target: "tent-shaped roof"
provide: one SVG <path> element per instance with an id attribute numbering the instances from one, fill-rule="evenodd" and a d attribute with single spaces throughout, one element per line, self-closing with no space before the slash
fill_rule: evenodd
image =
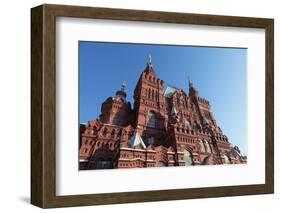
<path id="1" fill-rule="evenodd" d="M 173 106 L 171 110 L 171 114 L 174 115 L 178 114 L 177 113 L 177 111 L 175 107 Z"/>
<path id="2" fill-rule="evenodd" d="M 164 95 L 166 97 L 171 98 L 173 95 L 177 90 L 177 88 L 171 86 L 167 86 L 165 90 Z"/>
<path id="3" fill-rule="evenodd" d="M 129 143 L 131 147 L 131 148 L 135 148 L 137 145 L 141 144 L 142 148 L 146 149 L 146 146 L 143 141 L 141 137 L 138 132 L 135 132 L 131 139 L 130 139 Z"/>

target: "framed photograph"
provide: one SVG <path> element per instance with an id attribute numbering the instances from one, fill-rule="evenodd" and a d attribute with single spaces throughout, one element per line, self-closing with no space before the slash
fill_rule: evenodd
<path id="1" fill-rule="evenodd" d="M 31 203 L 42 208 L 156 201 L 274 193 L 274 19 L 163 12 L 56 5 L 42 5 L 31 9 L 31 136 Z"/>

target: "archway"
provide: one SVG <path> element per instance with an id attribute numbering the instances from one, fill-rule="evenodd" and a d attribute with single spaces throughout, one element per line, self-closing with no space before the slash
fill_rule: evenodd
<path id="1" fill-rule="evenodd" d="M 164 162 L 160 161 L 156 164 L 156 167 L 166 167 L 166 164 Z"/>
<path id="2" fill-rule="evenodd" d="M 230 164 L 231 163 L 229 157 L 226 155 L 223 156 L 224 160 L 224 164 Z"/>
<path id="3" fill-rule="evenodd" d="M 184 158 L 185 166 L 189 166 L 193 165 L 192 155 L 191 152 L 187 151 L 189 150 L 184 150 Z"/>
<path id="4" fill-rule="evenodd" d="M 96 169 L 112 169 L 113 167 L 112 161 L 108 159 L 106 160 L 102 159 L 104 158 L 98 158 L 100 159 L 96 160 Z"/>

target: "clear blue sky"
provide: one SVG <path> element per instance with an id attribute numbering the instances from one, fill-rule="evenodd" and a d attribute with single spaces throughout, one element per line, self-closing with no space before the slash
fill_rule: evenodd
<path id="1" fill-rule="evenodd" d="M 225 48 L 182 46 L 156 45 L 130 44 L 108 43 L 79 41 L 79 70 L 80 74 L 79 78 L 80 96 L 80 122 L 85 123 L 99 116 L 101 105 L 108 97 L 113 96 L 120 87 L 124 80 L 127 84 L 126 90 L 127 94 L 127 99 L 133 106 L 133 92 L 140 74 L 144 69 L 148 59 L 148 55 L 151 54 L 153 66 L 158 78 L 164 80 L 165 84 L 175 86 L 182 89 L 188 93 L 187 76 L 189 75 L 192 82 L 199 92 L 200 96 L 210 101 L 211 106 L 217 123 L 228 137 L 233 145 L 238 145 L 243 154 L 247 154 L 247 81 L 247 49 L 239 48 Z"/>

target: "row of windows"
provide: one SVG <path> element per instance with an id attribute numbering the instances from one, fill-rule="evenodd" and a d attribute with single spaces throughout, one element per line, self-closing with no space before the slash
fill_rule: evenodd
<path id="1" fill-rule="evenodd" d="M 113 108 L 118 109 L 122 108 L 122 106 L 121 105 L 117 105 L 115 104 L 114 103 Z"/>
<path id="2" fill-rule="evenodd" d="M 183 133 L 190 134 L 194 135 L 195 134 L 194 130 L 184 129 L 177 128 L 177 132 L 182 132 Z"/>
<path id="3" fill-rule="evenodd" d="M 180 159 L 183 160 L 184 160 L 185 166 L 188 166 L 193 165 L 193 161 L 191 152 L 187 151 L 189 150 L 184 150 L 184 154 L 183 158 Z M 161 161 L 157 163 L 156 166 L 159 167 L 163 167 L 167 165 L 163 162 Z M 126 163 L 120 163 L 120 166 L 127 166 L 130 164 Z M 132 163 L 134 167 L 135 163 L 136 164 L 138 165 L 143 163 L 138 162 L 134 162 Z M 173 158 L 168 159 L 171 160 L 173 160 Z M 149 163 L 147 166 L 149 167 Z M 151 166 L 154 164 L 150 164 Z"/>
<path id="4" fill-rule="evenodd" d="M 204 141 L 204 142 L 200 140 L 199 142 L 200 146 L 200 151 L 203 152 L 211 153 L 212 151 L 210 144 L 206 141 Z"/>
<path id="5" fill-rule="evenodd" d="M 88 148 L 84 148 L 82 151 L 82 154 L 84 154 L 88 153 Z"/>
<path id="6" fill-rule="evenodd" d="M 181 160 L 184 160 L 185 166 L 188 166 L 193 165 L 193 161 L 191 153 L 187 150 L 185 150 L 184 153 L 183 159 L 182 157 Z M 165 162 L 160 161 L 154 166 L 159 167 L 165 167 L 167 166 Z M 130 163 L 120 163 L 118 164 L 122 167 L 126 167 L 130 166 Z M 133 166 L 143 164 L 142 162 L 132 162 L 131 165 Z M 153 167 L 153 164 L 147 164 L 147 167 Z"/>
<path id="7" fill-rule="evenodd" d="M 195 139 L 190 139 L 183 137 L 179 137 L 178 135 L 177 140 L 181 142 L 190 143 L 194 144 L 195 143 Z"/>
<path id="8" fill-rule="evenodd" d="M 123 153 L 121 156 L 121 158 L 126 158 L 130 157 L 130 155 L 126 153 Z"/>
<path id="9" fill-rule="evenodd" d="M 135 158 L 142 158 L 140 159 L 144 158 L 144 156 L 137 154 L 135 154 Z"/>
<path id="10" fill-rule="evenodd" d="M 151 155 L 149 155 L 146 157 L 150 160 L 155 160 L 155 156 Z"/>
<path id="11" fill-rule="evenodd" d="M 134 166 L 138 165 L 142 165 L 144 163 L 140 162 L 133 162 L 131 163 L 120 163 L 118 164 L 122 167 L 127 167 L 131 165 Z M 161 162 L 159 162 L 154 166 L 154 164 L 153 163 L 149 163 L 145 166 L 149 167 L 166 167 L 166 164 L 165 163 L 160 161 Z"/>
<path id="12" fill-rule="evenodd" d="M 117 148 L 118 147 L 118 143 L 114 143 L 102 142 L 97 142 L 96 144 L 96 148 L 98 148 L 102 146 L 106 146 L 110 148 Z"/>
<path id="13" fill-rule="evenodd" d="M 120 163 L 118 164 L 122 167 L 134 166 L 132 167 L 140 165 L 144 164 L 141 162 L 136 161 L 138 162 L 124 163 Z"/>
<path id="14" fill-rule="evenodd" d="M 218 140 L 222 141 L 226 141 L 228 140 L 224 137 L 219 136 L 218 138 L 218 136 L 214 137 Z"/>
<path id="15" fill-rule="evenodd" d="M 152 82 L 156 83 L 158 80 L 158 79 L 153 76 L 149 76 L 145 75 L 145 78 Z"/>
<path id="16" fill-rule="evenodd" d="M 118 132 L 118 134 L 117 131 L 114 129 L 112 129 L 111 134 L 110 132 L 111 136 L 112 136 L 116 134 L 116 132 L 119 137 L 120 136 L 122 135 L 122 131 L 121 128 Z M 102 133 L 103 136 L 106 136 L 108 133 L 108 129 L 106 128 L 105 127 Z"/>
<path id="17" fill-rule="evenodd" d="M 127 158 L 131 157 L 131 155 L 126 153 L 122 153 L 120 157 L 123 158 Z M 151 155 L 147 155 L 147 159 L 151 160 L 155 160 L 155 156 Z M 144 159 L 145 157 L 145 156 L 140 154 L 136 154 L 135 157 L 136 158 L 140 158 Z"/>
<path id="18" fill-rule="evenodd" d="M 184 126 L 185 128 L 181 128 L 177 127 L 176 131 L 177 130 L 178 132 L 189 133 L 189 129 L 195 130 L 201 127 L 195 122 L 195 121 L 191 123 L 191 122 L 186 119 L 185 118 Z M 186 127 L 188 129 L 185 129 Z"/>
<path id="19" fill-rule="evenodd" d="M 128 166 L 130 164 L 126 163 L 120 163 L 118 164 L 122 167 Z"/>
<path id="20" fill-rule="evenodd" d="M 112 168 L 113 166 L 112 162 L 109 160 L 105 161 L 103 160 L 99 160 L 97 161 L 96 162 L 96 167 L 97 169 L 101 169 Z M 180 159 L 183 160 L 185 164 L 185 166 L 188 166 L 193 165 L 193 161 L 191 152 L 187 151 L 189 150 L 184 150 L 184 153 L 183 158 Z M 132 162 L 131 164 L 129 163 L 120 163 L 118 164 L 122 167 L 126 167 L 131 166 L 129 165 L 135 166 L 143 164 L 142 162 Z M 231 162 L 228 156 L 226 155 L 224 155 L 224 164 L 230 164 Z M 165 167 L 166 165 L 165 163 L 160 161 L 155 165 L 158 167 Z M 147 164 L 147 167 L 153 167 L 153 164 Z"/>
<path id="21" fill-rule="evenodd" d="M 149 89 L 145 89 L 145 96 L 150 99 L 153 100 L 158 101 L 159 99 L 159 95 L 158 91 L 150 88 Z"/>
<path id="22" fill-rule="evenodd" d="M 158 107 L 158 102 L 155 102 L 147 101 L 144 99 L 142 99 L 143 103 L 146 105 L 154 107 Z M 160 108 L 164 107 L 162 106 L 164 105 L 160 105 Z"/>
<path id="23" fill-rule="evenodd" d="M 86 139 L 83 144 L 85 145 L 89 145 L 87 144 L 92 145 L 93 141 L 89 140 Z"/>

